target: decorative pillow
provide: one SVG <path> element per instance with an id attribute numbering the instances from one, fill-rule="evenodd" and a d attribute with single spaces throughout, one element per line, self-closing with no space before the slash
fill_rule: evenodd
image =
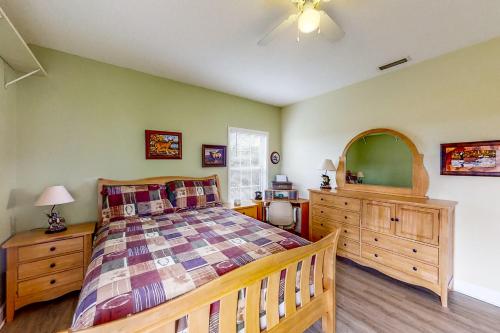
<path id="1" fill-rule="evenodd" d="M 168 198 L 172 204 L 177 209 L 190 209 L 201 208 L 209 206 L 213 206 L 220 203 L 215 180 L 211 179 L 209 180 L 200 181 L 194 180 L 182 180 L 167 182 L 166 187 Z"/>
<path id="2" fill-rule="evenodd" d="M 209 206 L 216 206 L 221 205 L 221 203 L 217 186 L 215 179 L 209 179 L 203 181 L 203 186 L 206 198 L 206 205 Z"/>
<path id="3" fill-rule="evenodd" d="M 135 185 L 127 186 L 123 185 L 113 186 L 104 186 L 102 192 L 103 199 L 102 216 L 104 221 L 115 221 L 126 217 L 155 215 L 159 214 L 170 213 L 175 211 L 170 201 L 168 200 L 165 186 L 160 184 L 154 184 L 150 185 Z"/>

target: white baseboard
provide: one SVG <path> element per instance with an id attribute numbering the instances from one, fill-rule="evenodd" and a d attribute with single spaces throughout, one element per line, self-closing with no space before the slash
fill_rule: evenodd
<path id="1" fill-rule="evenodd" d="M 460 280 L 455 280 L 453 290 L 469 296 L 488 303 L 496 306 L 500 307 L 500 292 Z"/>

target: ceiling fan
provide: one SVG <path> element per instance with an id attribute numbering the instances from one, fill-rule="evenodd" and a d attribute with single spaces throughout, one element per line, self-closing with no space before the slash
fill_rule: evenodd
<path id="1" fill-rule="evenodd" d="M 335 21 L 323 10 L 321 10 L 321 2 L 328 2 L 331 0 L 290 0 L 297 9 L 297 13 L 291 15 L 267 34 L 260 40 L 258 41 L 258 45 L 263 46 L 268 44 L 286 29 L 296 22 L 298 30 L 297 41 L 300 41 L 300 33 L 307 34 L 314 32 L 316 32 L 324 37 L 331 42 L 335 42 L 341 39 L 345 33 Z"/>

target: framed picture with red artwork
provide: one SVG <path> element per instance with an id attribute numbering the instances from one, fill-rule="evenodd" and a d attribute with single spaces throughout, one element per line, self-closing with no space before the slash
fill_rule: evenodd
<path id="1" fill-rule="evenodd" d="M 441 144 L 441 175 L 479 176 L 485 176 L 500 177 L 500 140 L 495 141 L 484 141 Z"/>
<path id="2" fill-rule="evenodd" d="M 176 132 L 161 131 L 151 130 L 145 130 L 145 139 L 146 159 L 182 159 L 182 133 Z"/>

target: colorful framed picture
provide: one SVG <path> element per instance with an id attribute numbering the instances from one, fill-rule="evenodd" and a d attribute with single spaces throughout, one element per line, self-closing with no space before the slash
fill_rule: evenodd
<path id="1" fill-rule="evenodd" d="M 145 130 L 145 139 L 146 159 L 182 159 L 182 133 L 176 132 L 159 131 L 151 130 Z"/>
<path id="2" fill-rule="evenodd" d="M 202 167 L 226 167 L 226 153 L 227 147 L 222 145 L 207 145 L 203 144 L 202 147 Z"/>
<path id="3" fill-rule="evenodd" d="M 487 141 L 473 142 L 453 143 L 441 144 L 441 175 L 481 176 L 487 176 L 500 177 L 500 140 L 495 141 Z"/>

